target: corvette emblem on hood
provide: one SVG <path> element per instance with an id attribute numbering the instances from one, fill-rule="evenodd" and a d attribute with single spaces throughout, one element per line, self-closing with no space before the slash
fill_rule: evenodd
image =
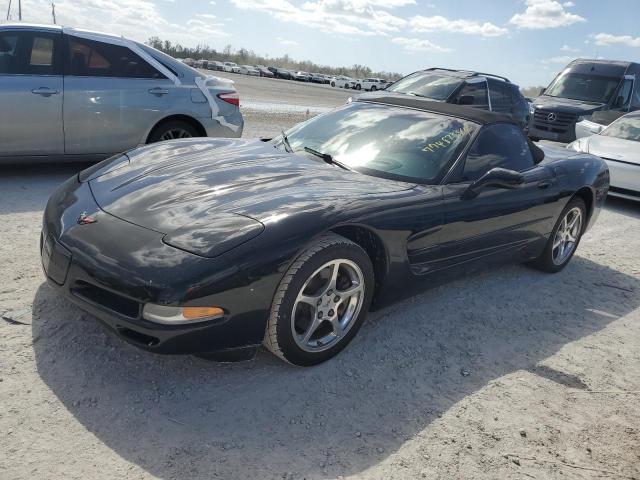
<path id="1" fill-rule="evenodd" d="M 84 212 L 78 217 L 77 222 L 77 224 L 82 225 L 86 225 L 96 223 L 97 221 L 96 219 L 89 215 L 88 216 L 86 212 Z"/>

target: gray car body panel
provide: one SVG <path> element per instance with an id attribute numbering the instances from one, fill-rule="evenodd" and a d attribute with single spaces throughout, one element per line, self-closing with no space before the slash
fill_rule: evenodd
<path id="1" fill-rule="evenodd" d="M 38 75 L 0 74 L 0 103 L 3 107 L 0 113 L 0 163 L 21 163 L 39 161 L 97 160 L 146 143 L 155 126 L 164 120 L 180 117 L 187 118 L 209 137 L 241 137 L 244 121 L 239 108 L 218 98 L 219 93 L 237 93 L 232 81 L 210 77 L 148 46 L 113 35 L 49 26 L 21 23 L 17 24 L 0 24 L 0 33 L 7 31 L 58 33 L 64 35 L 62 46 L 67 49 L 67 37 L 90 35 L 91 40 L 121 45 L 125 42 L 143 51 L 173 74 L 171 78 L 154 79 L 138 78 L 92 77 L 65 75 Z M 198 77 L 207 79 L 206 87 L 214 104 L 213 112 L 208 100 L 195 82 Z M 31 92 L 44 87 L 59 93 L 46 96 Z"/>

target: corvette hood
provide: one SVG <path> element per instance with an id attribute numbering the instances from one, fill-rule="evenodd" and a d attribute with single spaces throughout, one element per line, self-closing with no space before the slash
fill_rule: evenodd
<path id="1" fill-rule="evenodd" d="M 235 221 L 253 219 L 262 222 L 282 214 L 322 207 L 333 208 L 350 198 L 408 189 L 410 185 L 347 171 L 304 154 L 292 154 L 275 148 L 270 144 L 255 140 L 217 139 L 192 139 L 161 143 L 135 150 L 127 154 L 129 161 L 113 160 L 113 165 L 103 165 L 88 181 L 96 201 L 103 210 L 121 219 L 169 235 L 191 230 L 194 225 L 214 225 L 218 222 L 225 223 L 228 229 Z"/>

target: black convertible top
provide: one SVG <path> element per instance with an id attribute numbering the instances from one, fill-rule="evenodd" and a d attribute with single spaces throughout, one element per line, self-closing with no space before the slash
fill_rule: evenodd
<path id="1" fill-rule="evenodd" d="M 405 94 L 398 94 L 380 91 L 382 92 L 369 93 L 363 94 L 353 98 L 353 101 L 376 103 L 405 107 L 452 116 L 475 122 L 482 125 L 494 123 L 510 123 L 518 125 L 516 120 L 510 116 L 472 107 L 432 101 L 427 99 Z"/>

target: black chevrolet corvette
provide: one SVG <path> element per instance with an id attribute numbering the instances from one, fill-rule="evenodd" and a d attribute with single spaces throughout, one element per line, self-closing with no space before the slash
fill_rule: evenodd
<path id="1" fill-rule="evenodd" d="M 150 145 L 104 161 L 66 181 L 50 198 L 44 215 L 41 252 L 48 281 L 79 306 L 96 316 L 121 337 L 151 352 L 195 354 L 212 358 L 240 358 L 254 353 L 261 344 L 285 360 L 298 365 L 312 365 L 334 356 L 354 337 L 371 307 L 383 305 L 462 273 L 506 261 L 528 262 L 547 272 L 557 272 L 569 263 L 582 235 L 597 217 L 608 190 L 609 176 L 605 163 L 595 156 L 529 143 L 516 123 L 508 117 L 466 107 L 428 102 L 418 98 L 382 93 L 356 101 L 303 123 L 270 140 L 190 139 Z"/>

